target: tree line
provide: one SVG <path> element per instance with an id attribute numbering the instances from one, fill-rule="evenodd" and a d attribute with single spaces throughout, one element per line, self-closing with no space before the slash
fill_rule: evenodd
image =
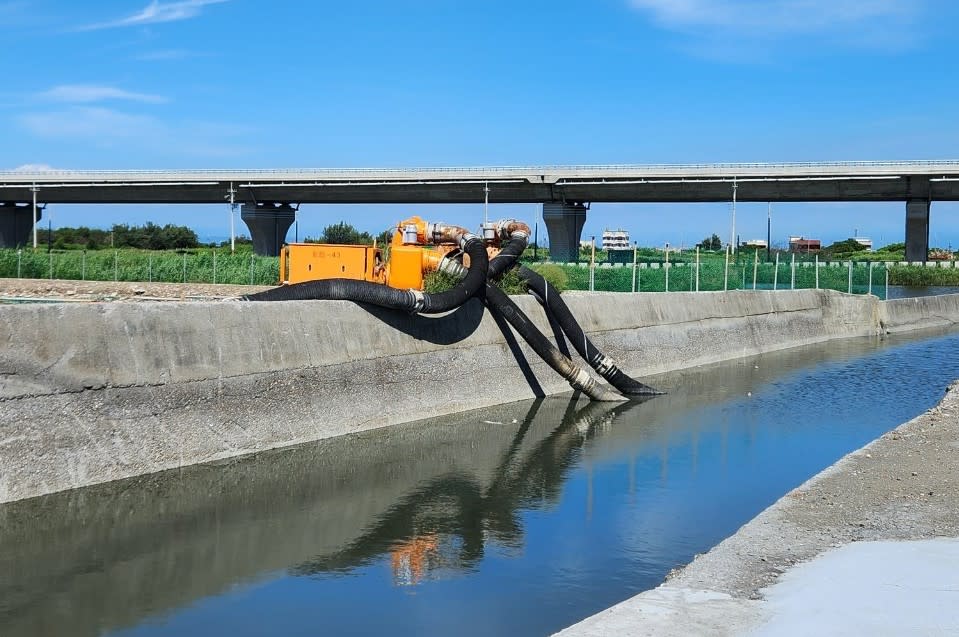
<path id="1" fill-rule="evenodd" d="M 171 224 L 161 226 L 148 221 L 142 226 L 123 224 L 114 224 L 109 230 L 84 226 L 76 227 L 62 227 L 40 234 L 41 242 L 44 234 L 53 249 L 77 249 L 98 250 L 106 248 L 133 248 L 153 250 L 171 250 L 197 248 L 200 244 L 196 233 L 189 227 Z"/>

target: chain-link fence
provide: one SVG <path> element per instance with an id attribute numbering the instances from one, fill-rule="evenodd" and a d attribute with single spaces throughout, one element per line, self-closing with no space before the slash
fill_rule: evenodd
<path id="1" fill-rule="evenodd" d="M 205 250 L 201 251 L 159 252 L 132 250 L 69 251 L 43 251 L 3 249 L 0 253 L 0 278 L 41 278 L 75 280 L 144 282 L 212 283 L 262 285 L 274 285 L 279 281 L 278 258 L 258 256 L 248 252 L 232 254 L 227 251 Z"/>
<path id="2" fill-rule="evenodd" d="M 774 289 L 778 290 L 820 288 L 887 297 L 890 269 L 904 270 L 901 264 L 878 262 L 817 262 L 813 260 L 784 261 L 778 264 L 743 258 L 728 263 L 716 258 L 700 261 L 666 262 L 549 264 L 564 270 L 567 289 L 623 292 L 708 291 L 747 289 Z M 275 285 L 279 279 L 278 257 L 257 256 L 248 251 L 232 254 L 227 250 L 206 249 L 174 252 L 135 250 L 61 250 L 0 249 L 0 277 L 139 282 L 216 283 L 249 285 Z"/>
<path id="3" fill-rule="evenodd" d="M 722 262 L 705 262 L 615 264 L 553 264 L 566 271 L 567 289 L 628 292 L 711 291 L 751 289 L 778 290 L 817 288 L 829 289 L 858 294 L 873 294 L 883 299 L 887 297 L 888 265 L 880 262 L 805 262 L 785 263 L 731 262 L 727 265 Z"/>

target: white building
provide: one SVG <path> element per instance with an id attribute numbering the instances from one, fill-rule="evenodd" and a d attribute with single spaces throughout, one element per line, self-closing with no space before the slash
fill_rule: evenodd
<path id="1" fill-rule="evenodd" d="M 631 248 L 630 240 L 628 231 L 620 229 L 614 230 L 605 229 L 603 233 L 602 238 L 602 250 L 623 250 Z"/>

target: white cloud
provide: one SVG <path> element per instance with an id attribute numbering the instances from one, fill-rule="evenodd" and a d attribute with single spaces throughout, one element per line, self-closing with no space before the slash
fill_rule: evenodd
<path id="1" fill-rule="evenodd" d="M 223 3 L 229 0 L 181 0 L 169 2 L 162 2 L 158 0 L 152 0 L 144 9 L 130 16 L 113 21 L 85 26 L 80 30 L 91 30 L 137 26 L 178 21 L 193 18 L 201 14 L 203 8 L 209 5 Z"/>
<path id="2" fill-rule="evenodd" d="M 58 170 L 47 164 L 23 164 L 13 169 L 12 172 L 19 173 L 34 173 L 53 172 Z"/>
<path id="3" fill-rule="evenodd" d="M 163 61 L 180 60 L 195 57 L 199 54 L 183 49 L 166 49 L 146 52 L 136 56 L 136 59 L 142 61 Z"/>
<path id="4" fill-rule="evenodd" d="M 679 28 L 718 28 L 736 31 L 750 31 L 761 30 L 771 34 L 816 32 L 847 28 L 852 26 L 869 28 L 878 25 L 887 25 L 913 15 L 919 3 L 913 0 L 631 0 L 631 6 L 651 12 L 656 20 L 665 26 Z"/>
<path id="5" fill-rule="evenodd" d="M 152 117 L 126 113 L 108 108 L 88 106 L 76 106 L 64 110 L 25 114 L 19 118 L 21 124 L 30 132 L 40 137 L 81 139 L 102 142 L 121 139 L 136 139 L 156 134 L 161 127 L 159 122 Z"/>
<path id="6" fill-rule="evenodd" d="M 913 43 L 919 36 L 914 22 L 924 10 L 927 0 L 628 0 L 631 6 L 650 15 L 655 22 L 665 28 L 687 34 L 699 52 L 721 56 L 748 57 L 758 49 L 767 51 L 786 42 L 798 40 L 803 50 L 811 50 L 816 44 L 825 43 L 836 46 L 889 50 L 900 49 Z"/>
<path id="7" fill-rule="evenodd" d="M 133 92 L 109 86 L 80 84 L 56 86 L 39 94 L 38 97 L 45 100 L 77 104 L 116 100 L 120 100 L 153 103 L 162 103 L 168 101 L 163 96 Z"/>
<path id="8" fill-rule="evenodd" d="M 51 140 L 59 145 L 80 144 L 102 148 L 135 147 L 141 151 L 173 154 L 177 157 L 237 157 L 251 154 L 254 150 L 238 142 L 250 129 L 231 126 L 218 122 L 183 121 L 167 122 L 151 116 L 126 112 L 99 106 L 78 105 L 56 110 L 23 114 L 16 119 L 21 127 L 36 137 Z"/>

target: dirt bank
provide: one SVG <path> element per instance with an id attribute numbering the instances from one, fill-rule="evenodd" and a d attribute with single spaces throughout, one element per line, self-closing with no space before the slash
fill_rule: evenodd
<path id="1" fill-rule="evenodd" d="M 57 280 L 39 279 L 14 279 L 0 278 L 0 302 L 16 299 L 33 299 L 75 301 L 110 301 L 207 300 L 233 297 L 270 288 L 268 286 L 256 286 L 191 283 L 161 283 Z"/>

